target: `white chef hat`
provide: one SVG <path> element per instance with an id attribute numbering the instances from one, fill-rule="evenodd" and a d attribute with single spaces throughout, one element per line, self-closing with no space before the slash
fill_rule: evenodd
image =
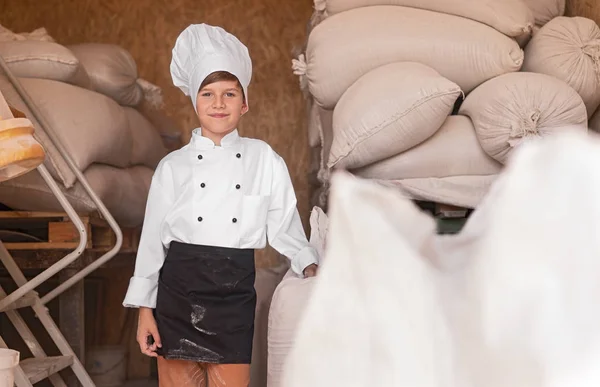
<path id="1" fill-rule="evenodd" d="M 243 89 L 247 105 L 248 103 L 248 86 L 251 80 L 252 72 L 252 64 L 247 47 L 243 44 L 233 35 L 227 32 L 223 28 L 202 24 L 194 24 L 189 26 L 180 34 L 172 51 L 172 58 L 170 69 L 174 85 L 180 88 L 186 95 L 191 97 L 195 110 L 197 96 L 200 86 L 206 77 L 215 71 L 226 71 L 237 77 Z"/>

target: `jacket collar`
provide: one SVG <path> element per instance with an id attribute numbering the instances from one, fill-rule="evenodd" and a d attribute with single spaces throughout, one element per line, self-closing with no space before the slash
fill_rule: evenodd
<path id="1" fill-rule="evenodd" d="M 215 143 L 210 139 L 202 135 L 201 128 L 197 128 L 193 130 L 191 139 L 190 144 L 193 149 L 212 149 L 216 147 Z M 237 128 L 235 130 L 223 137 L 221 141 L 221 147 L 225 148 L 234 146 L 239 142 L 240 138 Z"/>

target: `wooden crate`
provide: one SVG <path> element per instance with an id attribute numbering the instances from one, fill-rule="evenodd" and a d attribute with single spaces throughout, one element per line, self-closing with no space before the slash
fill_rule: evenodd
<path id="1" fill-rule="evenodd" d="M 9 251 L 22 250 L 62 250 L 75 249 L 79 242 L 79 234 L 75 226 L 70 220 L 66 213 L 58 212 L 1 211 L 0 212 L 0 237 Z M 115 244 L 116 236 L 106 221 L 95 214 L 85 214 L 80 216 L 87 233 L 86 250 L 108 250 Z M 133 229 L 125 228 L 123 232 L 123 244 L 120 252 L 132 252 L 137 250 L 139 240 L 140 228 Z"/>

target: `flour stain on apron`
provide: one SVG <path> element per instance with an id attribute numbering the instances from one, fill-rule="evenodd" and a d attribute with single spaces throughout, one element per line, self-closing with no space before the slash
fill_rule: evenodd
<path id="1" fill-rule="evenodd" d="M 215 363 L 219 362 L 223 357 L 215 352 L 201 346 L 187 339 L 183 338 L 179 340 L 180 347 L 178 349 L 170 350 L 168 355 L 175 356 L 181 359 L 185 359 L 188 358 L 189 360 L 198 361 L 198 359 L 202 359 L 204 362 Z"/>
<path id="2" fill-rule="evenodd" d="M 200 305 L 192 305 L 191 322 L 195 329 L 207 335 L 216 335 L 216 333 L 208 331 L 199 327 L 199 323 L 204 319 L 204 316 L 206 312 L 206 308 Z"/>

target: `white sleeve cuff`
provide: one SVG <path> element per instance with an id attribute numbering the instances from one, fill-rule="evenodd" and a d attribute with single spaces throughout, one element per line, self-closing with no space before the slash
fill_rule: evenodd
<path id="1" fill-rule="evenodd" d="M 141 277 L 131 277 L 126 296 L 123 302 L 123 307 L 136 308 L 143 307 L 152 308 L 156 308 L 157 292 L 158 284 L 156 281 Z"/>
<path id="2" fill-rule="evenodd" d="M 296 254 L 291 261 L 291 267 L 294 273 L 295 273 L 302 278 L 305 277 L 303 273 L 304 269 L 312 264 L 319 264 L 318 255 L 316 250 L 312 245 L 308 245 Z"/>

